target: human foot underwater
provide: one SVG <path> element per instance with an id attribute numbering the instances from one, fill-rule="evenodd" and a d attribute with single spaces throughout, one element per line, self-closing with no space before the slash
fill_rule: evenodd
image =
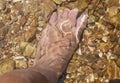
<path id="1" fill-rule="evenodd" d="M 69 10 L 70 9 L 58 10 L 57 12 L 53 12 L 48 23 L 46 27 L 43 31 L 40 39 L 37 46 L 37 51 L 36 56 L 33 67 L 26 69 L 15 70 L 4 74 L 1 76 L 0 77 L 0 83 L 55 83 L 57 82 L 59 78 L 65 70 L 73 54 L 78 46 L 80 39 L 81 35 L 83 31 L 86 26 L 87 20 L 87 15 L 86 13 L 82 13 L 78 18 L 78 10 L 76 7 L 75 9 Z"/>

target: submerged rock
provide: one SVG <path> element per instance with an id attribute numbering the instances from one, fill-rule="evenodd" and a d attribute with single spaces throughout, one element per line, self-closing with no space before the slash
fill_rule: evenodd
<path id="1" fill-rule="evenodd" d="M 60 4 L 68 0 L 53 0 L 56 4 Z"/>
<path id="2" fill-rule="evenodd" d="M 23 56 L 30 57 L 35 57 L 36 48 L 35 45 L 28 43 L 30 44 L 26 45 L 25 50 L 24 48 Z"/>
<path id="3" fill-rule="evenodd" d="M 15 62 L 13 60 L 9 59 L 3 59 L 5 60 L 0 60 L 0 74 L 2 74 L 6 72 L 8 72 L 14 70 L 15 66 Z"/>

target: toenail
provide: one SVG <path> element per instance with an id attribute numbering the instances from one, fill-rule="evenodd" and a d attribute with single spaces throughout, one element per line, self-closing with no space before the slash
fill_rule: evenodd
<path id="1" fill-rule="evenodd" d="M 85 14 L 84 13 L 81 19 L 80 20 L 82 24 L 87 18 L 87 15 Z"/>

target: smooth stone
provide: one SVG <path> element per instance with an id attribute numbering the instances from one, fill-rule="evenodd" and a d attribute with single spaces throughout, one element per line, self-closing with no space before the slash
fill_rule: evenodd
<path id="1" fill-rule="evenodd" d="M 9 59 L 4 59 L 0 61 L 0 74 L 1 74 L 14 70 L 15 66 L 15 62 L 13 60 Z"/>

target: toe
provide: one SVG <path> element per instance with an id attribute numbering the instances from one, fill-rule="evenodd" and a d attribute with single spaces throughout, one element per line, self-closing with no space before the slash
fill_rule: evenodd
<path id="1" fill-rule="evenodd" d="M 57 20 L 59 21 L 60 20 L 62 16 L 63 10 L 58 10 L 57 12 L 58 16 Z"/>
<path id="2" fill-rule="evenodd" d="M 77 26 L 78 30 L 82 30 L 81 31 L 85 28 L 87 21 L 87 13 L 85 12 L 83 12 L 77 20 L 76 28 Z"/>
<path id="3" fill-rule="evenodd" d="M 57 13 L 55 11 L 51 16 L 49 22 L 51 25 L 55 24 L 57 19 Z"/>
<path id="4" fill-rule="evenodd" d="M 69 18 L 72 23 L 72 26 L 75 26 L 76 22 L 76 20 L 78 13 L 78 9 L 76 8 L 74 9 L 72 9 L 69 14 Z"/>
<path id="5" fill-rule="evenodd" d="M 64 10 L 62 15 L 62 19 L 67 19 L 68 17 L 69 11 L 71 11 L 67 8 L 65 9 Z"/>
<path id="6" fill-rule="evenodd" d="M 77 40 L 79 41 L 80 38 L 83 31 L 86 26 L 87 22 L 87 13 L 83 12 L 85 13 L 80 14 L 82 15 L 77 19 L 77 22 L 75 32 Z"/>

